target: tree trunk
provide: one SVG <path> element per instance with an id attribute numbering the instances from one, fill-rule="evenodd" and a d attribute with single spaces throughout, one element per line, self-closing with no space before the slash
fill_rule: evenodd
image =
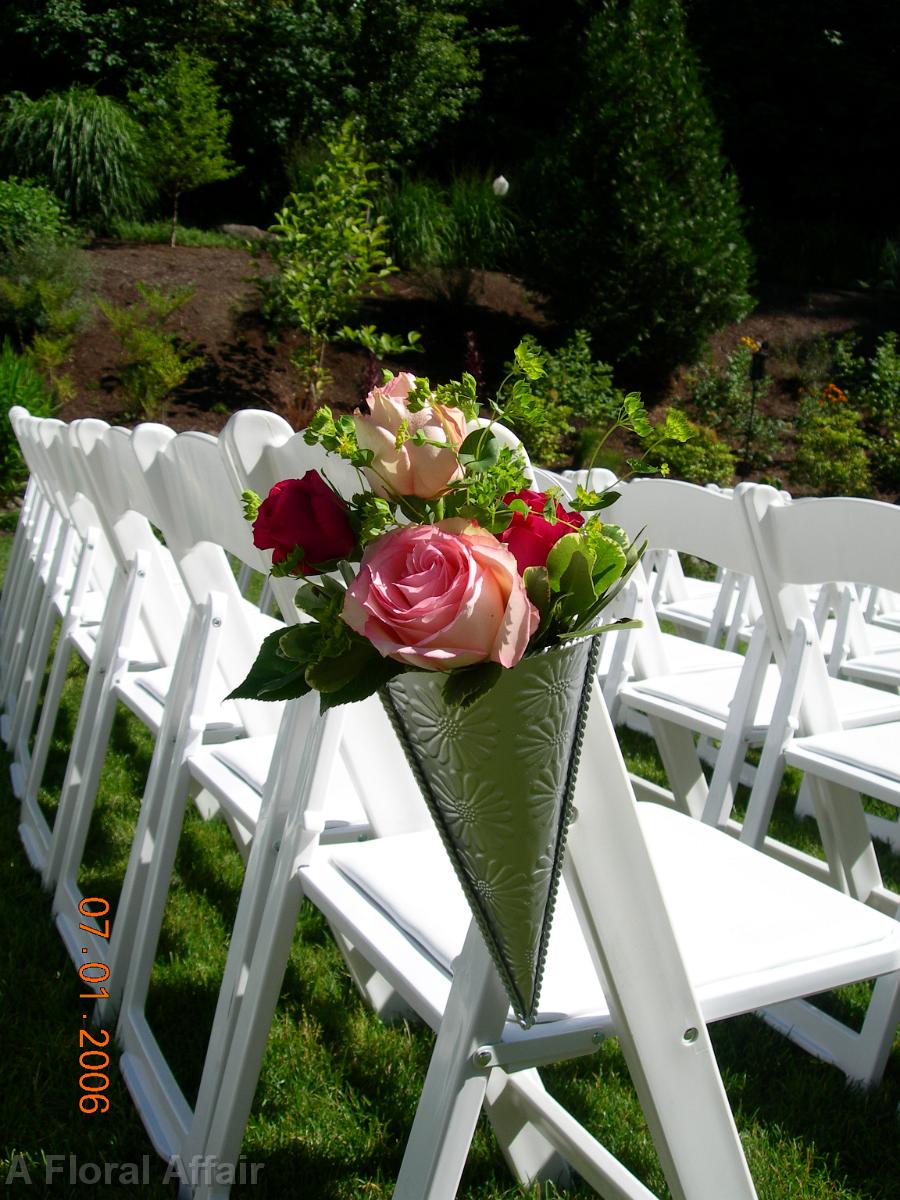
<path id="1" fill-rule="evenodd" d="M 172 227 L 170 244 L 171 248 L 176 246 L 177 225 L 178 213 L 178 201 L 179 193 L 176 189 L 173 193 Z"/>

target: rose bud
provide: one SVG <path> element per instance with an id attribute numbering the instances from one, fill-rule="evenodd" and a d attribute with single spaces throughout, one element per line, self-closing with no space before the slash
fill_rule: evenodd
<path id="1" fill-rule="evenodd" d="M 382 387 L 372 389 L 360 410 L 353 414 L 359 445 L 373 452 L 373 461 L 365 472 L 373 492 L 390 500 L 392 494 L 432 499 L 444 493 L 450 483 L 461 477 L 462 472 L 455 454 L 467 435 L 466 418 L 462 410 L 434 403 L 414 412 L 409 411 L 408 398 L 416 383 L 415 376 L 405 372 L 399 374 Z M 450 445 L 418 445 L 406 437 L 398 447 L 397 440 L 402 429 L 409 436 L 421 431 L 430 440 Z"/>
<path id="2" fill-rule="evenodd" d="M 253 527 L 253 544 L 260 549 L 271 549 L 273 565 L 286 561 L 298 546 L 304 553 L 294 573 L 307 574 L 317 573 L 322 565 L 346 557 L 353 548 L 355 539 L 350 525 L 348 507 L 315 470 L 309 470 L 302 478 L 285 480 L 275 484 L 259 508 Z"/>
<path id="3" fill-rule="evenodd" d="M 548 497 L 545 493 L 526 489 L 504 495 L 504 503 L 509 504 L 514 500 L 523 500 L 530 510 L 525 514 L 516 511 L 509 526 L 500 535 L 500 539 L 515 557 L 521 574 L 530 566 L 545 566 L 549 552 L 561 537 L 584 526 L 584 518 L 581 513 L 567 511 L 559 502 L 555 504 L 556 522 L 548 520 L 544 515 Z"/>

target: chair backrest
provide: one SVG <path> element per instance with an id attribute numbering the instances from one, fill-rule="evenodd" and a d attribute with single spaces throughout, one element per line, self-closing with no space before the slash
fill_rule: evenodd
<path id="1" fill-rule="evenodd" d="M 673 550 L 703 559 L 725 569 L 744 574 L 751 574 L 756 566 L 755 554 L 742 511 L 732 495 L 686 482 L 659 478 L 643 478 L 630 481 L 610 510 L 610 519 L 624 528 L 634 538 L 642 529 L 649 549 Z M 774 489 L 768 489 L 774 498 L 779 495 Z"/>
<path id="2" fill-rule="evenodd" d="M 189 598 L 197 606 L 205 605 L 211 592 L 219 592 L 225 598 L 227 631 L 217 665 L 225 694 L 242 682 L 257 654 L 262 637 L 278 628 L 281 623 L 266 617 L 242 597 L 228 553 L 243 561 L 257 562 L 259 557 L 216 438 L 194 431 L 166 437 L 156 425 L 138 426 L 123 451 L 129 451 L 132 474 L 140 478 L 140 485 L 132 489 L 132 502 L 139 503 L 146 493 L 147 516 L 151 515 L 164 537 Z M 248 734 L 274 733 L 280 718 L 280 706 L 244 700 L 235 701 Z M 130 460 L 122 458 L 123 470 Z"/>
<path id="3" fill-rule="evenodd" d="M 788 504 L 778 502 L 779 493 L 770 487 L 742 491 L 741 498 L 758 559 L 755 581 L 773 649 L 779 662 L 785 662 L 798 621 L 812 618 L 808 590 L 811 585 L 848 582 L 900 590 L 900 508 L 875 500 L 836 497 L 795 500 Z M 805 690 L 802 720 L 804 733 L 823 732 L 840 726 L 827 684 L 823 654 L 817 653 L 810 667 L 814 674 Z"/>
<path id="4" fill-rule="evenodd" d="M 174 662 L 189 604 L 188 597 L 168 550 L 155 534 L 148 516 L 136 508 L 134 470 L 126 454 L 133 434 L 127 429 L 111 427 L 104 422 L 89 418 L 73 422 L 69 428 L 72 461 L 82 490 L 90 499 L 121 571 L 127 573 L 138 551 L 146 553 L 149 564 L 141 613 L 141 622 L 162 664 Z"/>
<path id="5" fill-rule="evenodd" d="M 245 490 L 251 490 L 264 498 L 275 484 L 285 479 L 302 477 L 308 470 L 317 470 L 343 494 L 350 495 L 366 486 L 361 474 L 337 456 L 329 454 L 320 446 L 306 444 L 302 432 L 296 433 L 288 423 L 275 414 L 261 410 L 247 409 L 235 413 L 226 424 L 219 437 L 220 450 L 237 496 Z M 289 578 L 272 578 L 268 582 L 285 622 L 294 623 L 299 618 L 293 600 L 298 581 Z M 271 568 L 271 555 L 254 549 L 252 559 L 244 558 L 248 565 L 264 574 Z"/>
<path id="6" fill-rule="evenodd" d="M 679 481 L 655 478 L 630 481 L 622 490 L 621 496 L 608 511 L 610 520 L 622 526 L 630 536 L 647 538 L 649 552 L 678 552 L 693 555 L 741 576 L 752 576 L 757 566 L 757 555 L 742 505 L 734 495 Z M 667 674 L 670 668 L 658 619 L 654 607 L 651 583 L 638 571 L 630 584 L 637 594 L 634 614 L 642 623 L 642 627 L 631 635 L 629 651 L 637 678 Z"/>

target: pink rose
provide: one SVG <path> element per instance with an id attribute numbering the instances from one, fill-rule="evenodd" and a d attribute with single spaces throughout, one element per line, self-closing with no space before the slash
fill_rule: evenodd
<path id="1" fill-rule="evenodd" d="M 365 472 L 373 492 L 388 499 L 392 493 L 431 499 L 443 493 L 462 473 L 454 452 L 462 443 L 467 433 L 465 416 L 461 410 L 433 403 L 416 412 L 409 412 L 408 397 L 415 386 L 415 376 L 402 372 L 385 385 L 370 392 L 362 409 L 353 414 L 359 445 L 374 453 L 373 463 Z M 404 422 L 409 435 L 421 431 L 431 440 L 449 444 L 453 449 L 429 445 L 417 445 L 407 440 L 397 447 L 397 437 Z"/>
<path id="2" fill-rule="evenodd" d="M 434 525 L 408 525 L 392 531 L 370 543 L 364 553 L 358 577 L 348 589 L 342 616 L 353 629 L 367 638 L 381 654 L 413 667 L 444 671 L 490 659 L 510 668 L 520 660 L 539 621 L 539 613 L 528 599 L 514 559 L 492 534 L 461 519 L 449 519 Z"/>
<path id="3" fill-rule="evenodd" d="M 504 503 L 508 504 L 515 499 L 523 500 L 529 507 L 529 514 L 514 513 L 512 521 L 500 536 L 500 540 L 514 556 L 522 574 L 528 566 L 544 566 L 552 546 L 563 536 L 583 526 L 584 518 L 581 513 L 567 511 L 559 502 L 555 504 L 556 522 L 551 522 L 543 516 L 547 500 L 547 494 L 526 489 L 508 493 L 504 498 Z"/>
<path id="4" fill-rule="evenodd" d="M 283 562 L 299 545 L 304 553 L 297 571 L 303 574 L 315 573 L 321 565 L 345 557 L 352 549 L 355 541 L 348 517 L 349 508 L 315 470 L 309 470 L 301 479 L 288 479 L 275 484 L 261 505 L 253 526 L 253 544 L 260 549 L 272 549 L 272 564 Z"/>

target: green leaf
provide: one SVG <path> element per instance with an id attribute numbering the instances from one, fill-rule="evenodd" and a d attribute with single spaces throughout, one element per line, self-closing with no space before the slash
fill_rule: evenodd
<path id="1" fill-rule="evenodd" d="M 305 664 L 298 665 L 297 661 L 287 657 L 281 652 L 280 643 L 285 631 L 278 629 L 264 639 L 257 657 L 244 681 L 230 693 L 228 699 L 256 699 L 270 701 L 292 699 L 307 694 L 311 689 L 305 679 Z"/>
<path id="2" fill-rule="evenodd" d="M 674 407 L 670 407 L 666 412 L 665 422 L 661 432 L 663 437 L 668 440 L 684 443 L 699 432 L 691 423 L 684 414 Z"/>
<path id="3" fill-rule="evenodd" d="M 610 523 L 603 523 L 602 528 L 602 537 L 617 544 L 626 553 L 631 544 L 628 535 L 620 526 Z"/>
<path id="4" fill-rule="evenodd" d="M 546 567 L 538 566 L 526 567 L 523 577 L 527 596 L 543 618 L 549 613 L 552 602 L 552 596 L 548 574 Z"/>
<path id="5" fill-rule="evenodd" d="M 493 687 L 499 679 L 504 669 L 501 665 L 495 662 L 483 662 L 463 669 L 449 672 L 443 690 L 443 695 L 446 703 L 457 705 L 464 708 L 469 706 Z"/>
<path id="6" fill-rule="evenodd" d="M 343 648 L 338 657 L 324 657 L 308 666 L 306 673 L 307 682 L 319 692 L 327 692 L 338 691 L 344 688 L 353 680 L 368 673 L 370 666 L 375 667 L 374 658 L 381 658 L 369 642 L 362 638 L 356 638 Z"/>
<path id="7" fill-rule="evenodd" d="M 475 430 L 468 434 L 459 449 L 458 456 L 460 463 L 469 471 L 475 473 L 482 473 L 497 465 L 501 448 L 498 440 L 488 425 Z"/>
<path id="8" fill-rule="evenodd" d="M 543 357 L 536 342 L 530 338 L 524 338 L 514 350 L 514 356 L 516 367 L 528 379 L 533 381 L 542 377 L 545 373 Z"/>
<path id="9" fill-rule="evenodd" d="M 546 565 L 551 590 L 556 592 L 560 590 L 562 578 L 568 567 L 573 555 L 583 547 L 583 538 L 577 533 L 563 535 L 552 547 L 548 555 Z"/>
<path id="10" fill-rule="evenodd" d="M 254 491 L 247 489 L 242 492 L 241 497 L 243 505 L 245 519 L 251 522 L 255 521 L 259 508 L 262 503 L 262 498 Z"/>
<path id="11" fill-rule="evenodd" d="M 565 641 L 590 636 L 596 636 L 606 632 L 631 628 L 641 628 L 643 623 L 639 619 L 622 618 L 609 623 L 586 629 L 580 629 L 566 633 L 560 634 L 560 640 Z"/>
<path id="12" fill-rule="evenodd" d="M 329 709 L 340 705 L 358 702 L 374 694 L 395 676 L 404 670 L 402 665 L 389 658 L 383 658 L 375 652 L 376 657 L 366 668 L 364 672 L 349 680 L 340 688 L 320 692 L 320 712 L 324 713 Z"/>
<path id="13" fill-rule="evenodd" d="M 648 418 L 647 412 L 643 404 L 639 393 L 631 392 L 626 395 L 623 402 L 628 420 L 628 425 L 640 439 L 653 435 L 654 429 Z"/>
<path id="14" fill-rule="evenodd" d="M 626 555 L 622 547 L 615 541 L 608 537 L 604 536 L 591 544 L 595 554 L 592 574 L 595 595 L 599 589 L 598 585 L 605 589 L 625 571 L 627 563 Z"/>
<path id="15" fill-rule="evenodd" d="M 591 607 L 596 597 L 594 578 L 595 571 L 594 555 L 583 545 L 571 555 L 560 582 L 561 599 L 558 608 L 561 617 L 567 621 L 577 618 Z M 624 566 L 624 554 L 622 560 Z"/>
<path id="16" fill-rule="evenodd" d="M 307 582 L 298 589 L 294 597 L 294 603 L 298 609 L 317 620 L 331 611 L 337 601 L 343 602 L 344 588 L 335 580 L 328 576 L 322 576 L 318 582 Z"/>

